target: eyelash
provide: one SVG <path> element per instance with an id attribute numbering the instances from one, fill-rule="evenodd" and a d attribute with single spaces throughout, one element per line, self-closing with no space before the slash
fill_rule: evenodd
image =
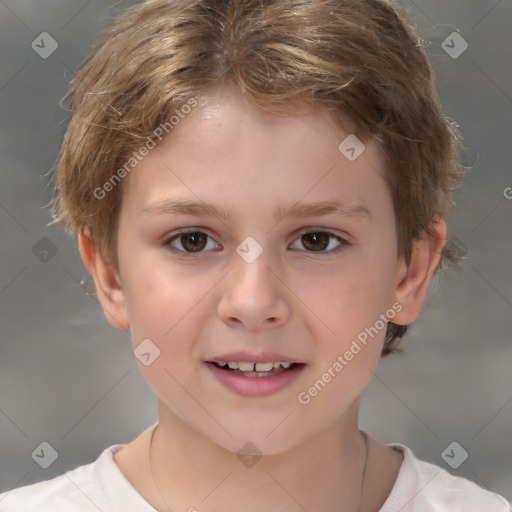
<path id="1" fill-rule="evenodd" d="M 328 251 L 323 250 L 321 251 L 311 251 L 305 250 L 304 252 L 326 256 L 336 254 L 347 247 L 351 245 L 347 240 L 329 231 L 323 230 L 317 228 L 315 229 L 307 230 L 299 233 L 299 237 L 294 240 L 298 240 L 303 236 L 310 234 L 326 234 L 329 238 L 329 243 L 332 238 L 336 238 L 340 245 Z M 194 257 L 208 251 L 198 251 L 196 252 L 177 249 L 171 245 L 172 241 L 176 239 L 180 239 L 181 236 L 192 233 L 198 233 L 206 235 L 208 239 L 213 240 L 208 234 L 198 229 L 190 228 L 176 233 L 162 242 L 162 245 L 169 248 L 173 252 L 183 255 Z"/>

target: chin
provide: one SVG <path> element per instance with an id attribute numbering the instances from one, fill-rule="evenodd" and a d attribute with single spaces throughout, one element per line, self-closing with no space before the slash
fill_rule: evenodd
<path id="1" fill-rule="evenodd" d="M 238 456 L 242 455 L 246 452 L 259 455 L 277 455 L 282 454 L 296 447 L 305 441 L 306 437 L 299 437 L 297 431 L 294 436 L 284 428 L 279 432 L 280 427 L 276 428 L 274 432 L 266 426 L 260 428 L 254 426 L 251 428 L 228 428 L 229 432 L 234 436 L 225 435 L 219 438 L 212 438 L 210 432 L 210 439 L 223 448 L 234 453 Z"/>

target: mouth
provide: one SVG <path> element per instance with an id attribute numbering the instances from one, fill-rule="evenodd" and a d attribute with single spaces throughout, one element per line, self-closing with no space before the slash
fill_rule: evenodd
<path id="1" fill-rule="evenodd" d="M 304 366 L 306 363 L 301 363 L 282 361 L 278 361 L 260 362 L 256 363 L 241 361 L 209 361 L 207 362 L 220 370 L 232 374 L 250 378 L 274 377 L 281 374 L 294 370 L 300 366 Z"/>
<path id="2" fill-rule="evenodd" d="M 221 358 L 205 361 L 206 366 L 217 381 L 224 387 L 237 394 L 249 397 L 265 396 L 277 393 L 292 385 L 300 376 L 306 368 L 306 363 L 291 360 L 283 356 L 269 354 L 256 356 L 240 353 L 225 355 Z"/>

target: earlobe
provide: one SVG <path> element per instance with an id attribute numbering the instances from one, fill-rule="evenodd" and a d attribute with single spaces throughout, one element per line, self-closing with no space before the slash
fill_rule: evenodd
<path id="1" fill-rule="evenodd" d="M 113 266 L 106 263 L 94 246 L 88 230 L 86 229 L 83 234 L 79 234 L 79 250 L 82 258 L 95 283 L 97 294 L 107 320 L 115 327 L 121 329 L 128 329 L 130 325 L 127 313 L 125 297 L 124 291 L 121 285 L 118 271 L 113 268 Z"/>
<path id="2" fill-rule="evenodd" d="M 442 250 L 446 240 L 446 223 L 444 219 L 438 218 L 433 222 L 431 235 L 424 233 L 421 238 L 415 242 L 410 262 L 406 266 L 405 262 L 401 262 L 399 271 L 397 275 L 397 282 L 395 290 L 395 300 L 401 304 L 402 309 L 394 318 L 392 322 L 401 325 L 410 325 L 417 319 L 426 296 L 431 279 L 439 264 L 441 258 Z"/>

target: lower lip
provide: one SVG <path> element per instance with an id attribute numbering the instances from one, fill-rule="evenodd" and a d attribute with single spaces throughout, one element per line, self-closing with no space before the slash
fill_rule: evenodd
<path id="1" fill-rule="evenodd" d="M 298 378 L 306 366 L 303 364 L 279 374 L 271 377 L 246 377 L 223 370 L 212 363 L 205 363 L 208 368 L 221 383 L 236 393 L 245 396 L 266 396 L 277 392 L 285 388 Z"/>

